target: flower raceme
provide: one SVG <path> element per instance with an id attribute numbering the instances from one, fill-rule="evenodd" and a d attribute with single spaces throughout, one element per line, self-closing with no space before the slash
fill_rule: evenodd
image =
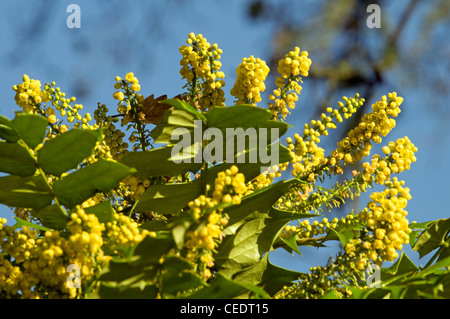
<path id="1" fill-rule="evenodd" d="M 236 104 L 250 104 L 255 105 L 262 100 L 260 93 L 265 91 L 266 87 L 264 82 L 270 70 L 264 61 L 259 58 L 255 58 L 253 55 L 247 58 L 243 58 L 241 63 L 236 70 L 237 76 L 236 82 L 230 92 L 232 96 L 236 96 Z"/>
<path id="2" fill-rule="evenodd" d="M 293 50 L 286 54 L 284 58 L 279 61 L 277 70 L 280 76 L 276 78 L 275 83 L 277 87 L 269 97 L 269 100 L 274 101 L 269 104 L 269 108 L 272 112 L 274 118 L 278 118 L 285 119 L 290 112 L 289 109 L 295 109 L 295 104 L 302 89 L 299 83 L 302 83 L 302 77 L 306 77 L 309 75 L 309 71 L 312 61 L 308 57 L 308 52 L 304 51 L 301 51 L 299 47 L 295 47 Z"/>
<path id="3" fill-rule="evenodd" d="M 150 232 L 138 230 L 138 225 L 128 217 L 120 214 L 115 214 L 113 221 L 105 224 L 99 222 L 95 215 L 86 213 L 80 206 L 71 215 L 65 232 L 57 231 L 45 231 L 44 236 L 38 236 L 38 232 L 26 226 L 19 230 L 7 225 L 5 219 L 0 220 L 0 247 L 5 255 L 0 255 L 0 293 L 5 292 L 13 296 L 20 293 L 23 298 L 39 299 L 46 298 L 76 298 L 81 291 L 70 285 L 68 279 L 71 273 L 66 270 L 69 265 L 75 265 L 80 269 L 81 283 L 89 282 L 112 257 L 105 254 L 103 250 L 104 244 L 113 250 L 119 247 L 130 246 L 140 242 Z"/>
<path id="4" fill-rule="evenodd" d="M 228 223 L 228 216 L 224 214 L 220 204 L 231 205 L 240 205 L 242 196 L 248 191 L 244 175 L 238 171 L 238 167 L 234 165 L 220 173 L 219 172 L 215 180 L 211 198 L 201 194 L 197 199 L 188 204 L 191 213 L 194 219 L 199 223 L 203 221 L 198 228 L 187 233 L 188 240 L 186 241 L 185 245 L 188 250 L 186 258 L 191 261 L 196 265 L 196 270 L 201 274 L 204 279 L 209 279 L 211 276 L 210 268 L 214 266 L 214 259 L 213 254 L 221 241 L 223 235 L 222 230 Z"/>
<path id="5" fill-rule="evenodd" d="M 182 67 L 180 71 L 182 78 L 186 79 L 188 83 L 186 86 L 189 91 L 188 97 L 191 103 L 203 111 L 214 108 L 214 106 L 225 106 L 224 90 L 221 88 L 225 86 L 224 73 L 220 70 L 221 64 L 220 60 L 222 51 L 217 44 L 211 45 L 202 34 L 198 34 L 190 33 L 185 45 L 181 46 L 179 50 L 182 56 L 180 63 Z"/>
<path id="6" fill-rule="evenodd" d="M 356 163 L 356 160 L 360 160 L 364 157 L 369 155 L 372 147 L 372 142 L 377 144 L 381 143 L 383 137 L 387 135 L 396 125 L 395 117 L 401 112 L 400 107 L 403 101 L 403 98 L 398 96 L 396 92 L 387 94 L 389 96 L 382 96 L 381 100 L 372 105 L 372 112 L 364 115 L 361 120 L 358 126 L 351 130 L 348 134 L 342 141 L 338 142 L 338 148 L 331 153 L 338 161 L 343 160 L 347 164 L 352 164 Z"/>

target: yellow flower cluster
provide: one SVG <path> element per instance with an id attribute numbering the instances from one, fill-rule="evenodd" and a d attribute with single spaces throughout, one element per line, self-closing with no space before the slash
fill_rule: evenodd
<path id="1" fill-rule="evenodd" d="M 104 140 L 107 146 L 112 158 L 115 160 L 120 160 L 124 155 L 128 153 L 128 143 L 124 141 L 125 133 L 116 127 L 113 123 L 109 122 L 104 122 L 103 127 Z"/>
<path id="2" fill-rule="evenodd" d="M 117 76 L 115 77 L 116 82 L 114 86 L 115 89 L 119 90 L 123 88 L 127 89 L 129 83 L 129 88 L 134 92 L 139 92 L 141 88 L 140 87 L 139 80 L 135 76 L 133 72 L 128 72 L 125 77 L 125 81 L 123 81 L 121 77 Z M 119 101 L 120 101 L 124 100 L 125 96 L 125 94 L 121 91 L 117 91 L 113 94 L 113 98 Z M 118 109 L 119 113 L 124 113 L 127 111 L 123 106 Z"/>
<path id="3" fill-rule="evenodd" d="M 409 170 L 411 163 L 415 162 L 416 158 L 414 154 L 417 150 L 413 143 L 406 137 L 403 137 L 394 142 L 389 142 L 389 146 L 385 146 L 382 148 L 383 152 L 387 157 L 383 159 L 377 154 L 372 157 L 371 163 L 367 162 L 363 163 L 364 172 L 362 174 L 363 179 L 366 181 L 370 181 L 374 173 L 375 175 L 375 182 L 381 185 L 387 180 L 389 180 L 392 173 L 400 173 L 406 170 Z"/>
<path id="4" fill-rule="evenodd" d="M 294 134 L 294 139 L 288 137 L 286 141 L 291 152 L 293 168 L 291 174 L 295 177 L 309 171 L 320 163 L 323 164 L 329 160 L 324 157 L 324 150 L 317 145 L 320 141 L 320 136 L 328 136 L 328 129 L 335 129 L 337 125 L 333 120 L 339 123 L 353 115 L 363 104 L 365 100 L 358 95 L 360 94 L 355 94 L 353 98 L 343 97 L 344 102 L 338 102 L 338 108 L 334 109 L 330 107 L 326 108 L 326 113 L 321 113 L 321 120 L 312 120 L 304 125 L 303 136 L 297 133 Z M 330 164 L 336 166 L 336 159 L 331 157 Z M 311 176 L 312 181 L 315 176 Z"/>
<path id="5" fill-rule="evenodd" d="M 224 76 L 226 75 L 220 70 L 221 64 L 220 60 L 222 51 L 217 44 L 211 45 L 202 34 L 198 34 L 190 33 L 186 45 L 181 46 L 179 50 L 182 56 L 180 63 L 182 67 L 180 71 L 181 76 L 189 82 L 188 86 L 190 93 L 191 102 L 194 103 L 198 101 L 194 100 L 199 96 L 198 103 L 202 111 L 206 111 L 207 109 L 211 109 L 215 106 L 225 106 L 224 101 L 225 101 L 224 92 L 221 88 L 225 86 Z M 198 87 L 199 84 L 202 90 Z"/>
<path id="6" fill-rule="evenodd" d="M 416 161 L 415 153 L 418 149 L 414 145 L 409 139 L 406 135 L 404 138 L 400 138 L 395 142 L 389 142 L 389 146 L 383 147 L 383 153 L 389 156 L 389 161 L 393 162 L 390 166 L 390 170 L 395 173 L 400 173 L 406 170 L 410 170 L 410 165 Z"/>
<path id="7" fill-rule="evenodd" d="M 30 79 L 28 75 L 24 74 L 23 77 L 23 83 L 18 84 L 13 86 L 13 90 L 16 91 L 15 100 L 17 105 L 23 108 L 25 112 L 32 113 L 36 108 L 36 104 L 44 103 L 49 101 L 49 96 L 46 92 L 41 90 L 41 82 L 38 80 Z"/>
<path id="8" fill-rule="evenodd" d="M 145 114 L 141 108 L 144 96 L 136 92 L 140 92 L 140 86 L 139 81 L 132 71 L 125 75 L 125 80 L 118 76 L 115 77 L 116 82 L 114 88 L 118 90 L 113 95 L 114 99 L 118 100 L 118 105 L 117 109 L 118 113 L 122 115 L 122 119 L 121 124 L 123 126 L 130 122 L 135 122 L 137 119 L 144 123 L 145 119 Z M 121 88 L 124 91 L 120 91 Z"/>
<path id="9" fill-rule="evenodd" d="M 222 239 L 222 228 L 226 226 L 228 222 L 228 218 L 222 214 L 222 209 L 218 209 L 211 212 L 207 215 L 206 223 L 201 225 L 196 230 L 187 232 L 188 239 L 185 243 L 185 245 L 188 250 L 186 257 L 189 261 L 193 262 L 197 270 L 202 276 L 206 280 L 211 277 L 211 273 L 210 269 L 214 264 L 213 252 Z M 204 212 L 209 208 L 215 207 L 217 205 L 216 200 L 205 196 L 204 194 L 195 200 L 189 203 L 189 207 L 193 214 L 195 219 L 199 220 Z"/>
<path id="10" fill-rule="evenodd" d="M 298 226 L 294 225 L 286 225 L 279 237 L 285 238 L 296 235 L 296 238 L 302 239 L 303 238 L 311 238 L 319 234 L 323 234 L 327 228 L 331 227 L 335 228 L 339 220 L 336 218 L 332 220 L 332 223 L 329 222 L 327 218 L 323 218 L 322 223 L 316 220 L 311 223 L 308 219 L 300 221 Z"/>
<path id="11" fill-rule="evenodd" d="M 110 249 L 114 250 L 118 247 L 128 247 L 133 246 L 137 244 L 143 240 L 147 235 L 155 235 L 146 230 L 140 230 L 137 223 L 129 217 L 119 213 L 115 213 L 113 217 L 113 221 L 105 223 L 105 243 Z"/>
<path id="12" fill-rule="evenodd" d="M 223 172 L 218 173 L 217 177 L 215 181 L 214 191 L 212 195 L 213 199 L 218 203 L 220 202 L 227 203 L 240 204 L 242 195 L 246 193 L 248 189 L 245 180 L 245 176 L 241 173 L 238 172 L 237 166 L 233 165 L 228 169 Z"/>
<path id="13" fill-rule="evenodd" d="M 247 191 L 244 174 L 238 172 L 238 167 L 234 165 L 223 172 L 218 173 L 216 178 L 212 197 L 208 197 L 201 195 L 196 199 L 187 204 L 195 219 L 199 221 L 203 220 L 203 215 L 207 220 L 199 226 L 196 230 L 187 232 L 188 239 L 185 244 L 188 250 L 186 258 L 191 261 L 197 266 L 197 270 L 202 274 L 203 278 L 208 279 L 211 275 L 210 269 L 214 264 L 213 252 L 222 239 L 222 230 L 228 223 L 228 216 L 222 213 L 222 208 L 213 209 L 220 204 L 233 204 L 237 205 L 241 203 L 241 198 Z"/>
<path id="14" fill-rule="evenodd" d="M 295 109 L 295 103 L 298 99 L 298 94 L 300 94 L 302 87 L 298 84 L 302 82 L 301 76 L 306 77 L 308 76 L 310 67 L 312 62 L 308 57 L 308 52 L 304 51 L 300 51 L 300 47 L 295 47 L 294 50 L 290 51 L 284 58 L 279 61 L 277 71 L 281 76 L 277 77 L 275 83 L 277 87 L 269 97 L 272 102 L 269 106 L 269 108 L 272 112 L 275 119 L 280 114 L 283 120 L 290 113 L 289 109 Z"/>
<path id="15" fill-rule="evenodd" d="M 86 158 L 85 162 L 91 163 L 95 163 L 100 157 L 105 159 L 108 160 L 117 160 L 117 156 L 115 157 L 111 154 L 111 150 L 104 140 L 100 141 L 97 141 L 92 153 L 88 158 Z"/>
<path id="16" fill-rule="evenodd" d="M 293 143 L 289 144 L 293 140 L 287 140 L 288 144 L 288 147 L 291 151 L 292 158 L 291 163 L 293 163 L 293 167 L 291 172 L 292 176 L 296 177 L 306 171 L 310 170 L 324 161 L 325 151 L 324 149 L 318 146 L 315 142 L 311 141 L 306 141 L 302 140 L 298 134 L 295 134 L 294 137 L 299 146 L 300 151 L 299 153 L 306 149 L 305 153 L 303 155 L 299 155 L 298 156 L 296 152 L 292 152 L 295 148 Z M 314 173 L 308 180 L 314 181 L 315 178 Z"/>
<path id="17" fill-rule="evenodd" d="M 67 121 L 71 123 L 75 122 L 73 127 L 87 129 L 91 128 L 88 123 L 91 119 L 91 115 L 87 113 L 83 116 L 78 112 L 84 107 L 80 104 L 70 105 L 76 101 L 75 97 L 65 98 L 65 94 L 59 87 L 55 87 L 55 81 L 50 84 L 45 84 L 44 89 L 41 90 L 41 84 L 39 80 L 30 79 L 28 75 L 24 74 L 23 77 L 23 82 L 17 85 L 14 85 L 12 89 L 16 91 L 15 99 L 17 104 L 29 113 L 39 114 L 48 118 L 50 124 L 52 129 L 48 134 L 58 133 L 62 133 L 68 130 L 68 126 L 57 123 L 59 121 L 56 115 L 55 109 L 60 112 L 62 117 L 67 116 Z M 51 101 L 51 106 L 46 104 Z"/>
<path id="18" fill-rule="evenodd" d="M 141 179 L 135 176 L 131 175 L 127 177 L 120 183 L 125 186 L 126 189 L 124 194 L 123 195 L 131 198 L 131 200 L 135 202 L 138 201 L 141 196 L 151 184 L 151 181 L 148 179 L 141 180 Z"/>
<path id="19" fill-rule="evenodd" d="M 317 219 L 311 223 L 308 219 L 303 220 L 296 225 L 286 225 L 281 232 L 280 237 L 285 238 L 295 235 L 297 239 L 301 239 L 312 238 L 317 235 L 326 233 L 328 229 L 332 228 L 338 230 L 341 228 L 356 224 L 360 222 L 352 213 L 348 215 L 340 218 L 334 218 L 330 221 L 328 218 L 324 217 L 320 223 Z"/>
<path id="20" fill-rule="evenodd" d="M 247 183 L 247 191 L 244 195 L 248 195 L 252 193 L 257 190 L 262 189 L 272 184 L 276 176 L 280 178 L 281 174 L 278 170 L 276 173 L 272 172 L 270 172 L 267 174 L 261 174 L 256 177 L 252 180 Z"/>
<path id="21" fill-rule="evenodd" d="M 73 265 L 80 270 L 80 284 L 87 283 L 93 276 L 97 274 L 101 267 L 109 258 L 103 255 L 101 248 L 103 244 L 102 232 L 105 226 L 100 223 L 95 215 L 85 213 L 82 208 L 77 208 L 76 212 L 71 214 L 67 227 L 67 232 L 53 231 L 46 231 L 43 237 L 38 237 L 38 232 L 27 227 L 16 231 L 12 226 L 4 226 L 5 220 L 0 221 L 0 236 L 2 240 L 0 246 L 3 252 L 7 254 L 11 260 L 1 257 L 0 275 L 0 281 L 4 281 L 6 285 L 0 284 L 3 290 L 13 296 L 20 292 L 23 298 L 58 298 L 61 293 L 63 297 L 76 298 L 79 291 L 68 279 L 71 274 L 68 270 L 68 265 Z M 12 266 L 13 262 L 18 266 Z"/>
<path id="22" fill-rule="evenodd" d="M 356 163 L 356 160 L 360 160 L 364 157 L 369 155 L 372 147 L 371 141 L 377 144 L 381 143 L 382 139 L 382 136 L 385 136 L 395 127 L 396 123 L 394 117 L 397 117 L 400 112 L 400 106 L 404 100 L 394 92 L 387 95 L 389 96 L 383 96 L 381 100 L 372 105 L 373 112 L 364 115 L 361 120 L 358 126 L 351 130 L 343 140 L 338 142 L 338 148 L 332 152 L 332 156 L 338 161 L 343 160 L 347 164 L 352 164 Z"/>
<path id="23" fill-rule="evenodd" d="M 251 55 L 250 57 L 242 59 L 242 63 L 236 68 L 237 77 L 234 85 L 230 92 L 232 96 L 236 96 L 236 103 L 238 104 L 242 103 L 255 105 L 262 100 L 259 92 L 265 91 L 266 87 L 264 82 L 270 70 L 265 61 L 262 60 Z"/>
<path id="24" fill-rule="evenodd" d="M 83 209 L 91 207 L 96 205 L 104 201 L 105 199 L 105 197 L 103 193 L 97 193 L 92 197 L 84 201 L 81 205 L 81 206 Z"/>
<path id="25" fill-rule="evenodd" d="M 379 261 L 394 261 L 398 256 L 397 250 L 401 250 L 404 244 L 408 244 L 411 231 L 408 225 L 408 220 L 406 219 L 407 213 L 404 209 L 411 196 L 409 192 L 409 188 L 404 187 L 404 181 L 400 181 L 395 177 L 390 181 L 385 182 L 386 189 L 382 192 L 375 192 L 370 195 L 371 201 L 368 203 L 367 208 L 358 214 L 358 218 L 366 222 L 368 229 L 373 233 L 363 245 L 367 255 L 372 261 L 376 261 L 379 255 Z"/>
<path id="26" fill-rule="evenodd" d="M 31 252 L 35 245 L 35 238 L 37 234 L 37 231 L 24 227 L 23 230 L 15 231 L 14 227 L 6 225 L 6 219 L 0 219 L 0 247 L 3 253 L 4 254 L 0 254 L 0 292 L 6 293 L 11 296 L 16 295 L 20 291 L 24 292 L 30 296 L 32 295 L 31 288 L 35 283 L 35 279 L 27 276 L 23 272 L 20 266 L 24 261 L 30 258 Z M 14 257 L 14 261 L 10 260 Z"/>

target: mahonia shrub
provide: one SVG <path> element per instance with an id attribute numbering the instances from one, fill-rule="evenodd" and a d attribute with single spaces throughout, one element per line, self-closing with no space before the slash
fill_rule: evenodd
<path id="1" fill-rule="evenodd" d="M 359 111 L 366 102 L 358 93 L 326 108 L 319 118 L 311 120 L 290 136 L 279 139 L 288 132 L 288 119 L 297 102 L 312 63 L 307 52 L 295 47 L 280 60 L 275 75 L 275 88 L 264 105 L 262 96 L 271 70 L 263 60 L 253 56 L 245 57 L 236 69 L 236 80 L 229 93 L 235 98 L 231 106 L 225 106 L 225 73 L 220 70 L 222 50 L 200 34 L 190 33 L 185 44 L 180 47 L 180 74 L 186 83 L 178 96 L 171 98 L 142 95 L 138 78 L 131 72 L 115 78 L 113 97 L 118 105 L 108 106 L 99 102 L 93 114 L 85 113 L 74 97 L 68 98 L 56 83 L 44 84 L 25 75 L 22 82 L 14 86 L 16 104 L 20 109 L 12 120 L 0 115 L 0 202 L 14 210 L 16 224 L 10 226 L 5 219 L 0 219 L 0 298 L 354 298 L 449 297 L 450 219 L 414 223 L 408 222 L 406 206 L 411 198 L 410 191 L 398 174 L 411 169 L 417 148 L 407 136 L 393 141 L 386 140 L 404 106 L 404 100 L 395 91 L 383 95 L 333 149 L 326 150 L 320 140 Z M 341 245 L 325 265 L 313 267 L 306 273 L 280 268 L 269 261 L 269 251 L 284 249 L 300 258 L 303 246 L 325 247 L 327 241 L 336 241 Z M 351 211 L 339 218 L 326 215 L 345 203 L 370 191 L 368 202 L 360 212 Z M 411 245 L 422 257 L 435 252 L 424 267 L 415 266 L 403 251 L 404 245 Z M 259 145 L 235 145 L 234 138 L 249 136 L 244 129 L 255 129 Z M 275 164 L 257 157 L 261 150 L 278 155 Z M 369 284 L 373 268 L 380 274 L 376 287 Z M 217 155 L 217 144 L 227 155 L 226 160 Z M 263 138 L 268 131 L 277 133 L 268 140 Z M 226 133 L 230 128 L 236 133 L 230 138 Z M 392 266 L 383 269 L 385 262 L 393 262 Z M 206 133 L 214 130 L 215 140 Z M 336 179 L 334 187 L 324 187 Z"/>

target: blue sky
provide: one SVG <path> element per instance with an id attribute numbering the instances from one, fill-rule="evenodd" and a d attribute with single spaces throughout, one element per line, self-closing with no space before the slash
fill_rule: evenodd
<path id="1" fill-rule="evenodd" d="M 0 95 L 2 99 L 0 114 L 13 119 L 17 107 L 14 102 L 14 91 L 10 88 L 21 81 L 23 73 L 34 79 L 40 79 L 42 83 L 55 81 L 70 97 L 86 89 L 90 94 L 77 100 L 91 114 L 99 101 L 113 107 L 114 76 L 122 76 L 131 71 L 139 78 L 144 96 L 152 94 L 174 96 L 180 93 L 183 83 L 179 75 L 179 46 L 184 44 L 189 32 L 201 33 L 212 43 L 217 42 L 223 51 L 221 60 L 226 77 L 226 93 L 229 101 L 233 101 L 228 93 L 234 82 L 236 68 L 243 58 L 252 55 L 265 59 L 270 58 L 272 37 L 277 25 L 272 22 L 252 24 L 247 20 L 242 4 L 247 1 L 190 1 L 179 5 L 176 1 L 154 6 L 155 12 L 142 11 L 144 1 L 121 1 L 114 7 L 107 5 L 105 1 L 45 1 L 51 19 L 39 15 L 41 1 L 20 1 L 3 0 L 0 5 Z M 408 204 L 409 220 L 422 221 L 449 217 L 448 204 L 448 181 L 450 177 L 446 162 L 450 155 L 450 140 L 446 129 L 449 123 L 449 118 L 437 116 L 433 109 L 433 99 L 424 99 L 420 89 L 429 84 L 418 79 L 408 79 L 414 83 L 401 92 L 405 99 L 397 128 L 390 134 L 388 140 L 393 140 L 407 135 L 418 148 L 417 161 L 409 172 L 405 172 L 401 177 L 411 189 L 412 199 Z M 313 247 L 302 250 L 304 257 L 292 256 L 285 252 L 271 253 L 271 260 L 274 264 L 291 269 L 304 270 L 308 267 L 323 263 L 337 251 L 332 248 L 319 254 Z M 81 29 L 69 29 L 66 25 L 67 14 L 66 9 L 70 3 L 77 3 L 81 9 Z M 396 88 L 402 88 L 402 69 L 388 74 L 389 81 Z M 292 116 L 294 126 L 301 128 L 309 119 L 303 113 L 295 112 Z M 310 103 L 312 92 L 308 92 L 308 78 L 305 81 L 300 103 Z M 25 41 L 24 34 L 38 34 L 43 27 L 47 36 Z M 414 18 L 406 31 L 406 39 L 415 38 Z M 0 210 L 0 216 L 12 220 L 12 212 L 2 206 Z M 438 56 L 449 56 L 448 44 L 446 52 L 438 52 Z M 407 250 L 413 260 L 417 261 L 416 255 Z M 97 22 L 99 16 L 108 18 Z M 309 50 L 300 43 L 301 50 Z M 395 10 L 386 13 L 395 16 Z M 25 28 L 31 22 L 34 28 Z M 314 67 L 314 55 L 310 55 Z M 129 38 L 138 40 L 130 43 Z"/>

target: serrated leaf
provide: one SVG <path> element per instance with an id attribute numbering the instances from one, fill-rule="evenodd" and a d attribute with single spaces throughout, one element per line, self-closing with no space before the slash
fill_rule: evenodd
<path id="1" fill-rule="evenodd" d="M 188 205 L 186 204 L 199 196 L 202 190 L 200 180 L 196 180 L 188 183 L 170 184 L 163 184 L 151 185 L 141 196 L 134 209 L 135 212 L 144 211 L 153 211 L 162 214 L 175 214 L 181 212 L 179 211 Z"/>
<path id="2" fill-rule="evenodd" d="M 137 263 L 141 265 L 159 264 L 160 258 L 170 250 L 174 245 L 173 238 L 171 234 L 160 234 L 156 238 L 147 236 L 139 243 L 134 252 L 134 255 L 139 257 Z"/>
<path id="3" fill-rule="evenodd" d="M 192 267 L 190 263 L 176 256 L 168 256 L 164 261 L 162 265 L 163 271 L 164 273 L 162 277 L 162 290 L 164 295 L 176 296 L 178 292 L 182 292 L 190 289 L 199 287 L 205 285 L 205 283 L 200 277 L 189 271 Z"/>
<path id="4" fill-rule="evenodd" d="M 235 156 L 233 161 L 219 164 L 207 169 L 205 180 L 205 183 L 210 185 L 211 187 L 210 193 L 212 193 L 214 189 L 214 181 L 217 176 L 218 172 L 224 171 L 232 166 L 238 167 L 240 173 L 244 174 L 246 182 L 248 182 L 261 174 L 266 170 L 263 168 L 270 164 L 259 161 L 255 163 L 248 161 L 241 163 L 237 161 L 237 156 Z M 290 151 L 285 147 L 279 144 L 279 163 L 285 163 L 291 161 Z M 251 158 L 253 157 L 252 153 L 258 153 L 258 149 L 251 149 L 247 155 L 247 158 Z M 268 145 L 268 154 L 271 154 L 272 145 Z"/>
<path id="5" fill-rule="evenodd" d="M 0 172 L 3 172 L 19 176 L 30 176 L 35 174 L 36 168 L 36 163 L 34 159 L 27 150 L 23 146 L 18 143 L 11 143 L 0 141 Z"/>
<path id="6" fill-rule="evenodd" d="M 42 148 L 38 150 L 38 162 L 40 166 L 46 173 L 58 176 L 67 171 L 75 168 L 86 158 L 91 154 L 96 142 L 101 140 L 101 130 L 96 131 L 79 129 L 73 129 L 65 133 L 59 135 L 47 141 Z"/>
<path id="7" fill-rule="evenodd" d="M 247 105 L 237 105 L 230 107 L 217 107 L 206 113 L 206 124 L 208 132 L 213 129 L 214 141 L 210 142 L 213 146 L 206 145 L 205 149 L 211 148 L 210 153 L 217 148 L 216 144 L 220 145 L 220 151 L 224 157 L 223 161 L 230 162 L 230 156 L 237 159 L 235 163 L 239 162 L 246 163 L 259 163 L 269 161 L 274 163 L 265 163 L 265 166 L 272 166 L 281 163 L 288 162 L 290 159 L 283 161 L 280 154 L 262 153 L 262 147 L 273 144 L 271 149 L 275 150 L 274 145 L 279 145 L 278 139 L 285 134 L 288 128 L 287 124 L 279 121 L 271 120 L 272 115 L 270 111 L 263 109 Z M 219 138 L 219 141 L 214 140 Z"/>
<path id="8" fill-rule="evenodd" d="M 51 231 L 52 229 L 50 228 L 35 224 L 36 223 L 32 223 L 17 217 L 13 217 L 16 221 L 16 223 L 12 226 L 17 229 L 20 228 L 27 227 L 43 231 Z"/>
<path id="9" fill-rule="evenodd" d="M 13 125 L 10 120 L 5 117 L 1 115 L 0 116 L 0 138 L 12 143 L 17 142 L 20 138 L 15 130 Z"/>
<path id="10" fill-rule="evenodd" d="M 137 171 L 135 175 L 143 179 L 151 177 L 162 176 L 176 176 L 188 172 L 196 173 L 201 167 L 203 163 L 196 163 L 194 160 L 195 154 L 189 155 L 185 160 L 185 162 L 178 163 L 174 162 L 172 155 L 173 147 L 164 147 L 148 151 L 132 152 L 127 153 L 119 162 L 123 164 L 136 169 Z"/>
<path id="11" fill-rule="evenodd" d="M 134 172 L 134 170 L 122 164 L 105 160 L 99 157 L 98 161 L 88 166 L 66 176 L 60 180 L 56 181 L 53 188 L 55 193 L 61 204 L 70 208 L 83 202 L 94 195 L 98 192 L 107 192 L 114 188 L 122 179 Z"/>
<path id="12" fill-rule="evenodd" d="M 54 229 L 61 230 L 65 228 L 68 221 L 68 217 L 65 211 L 59 205 L 53 204 L 36 211 L 32 211 L 32 215 L 40 220 L 43 226 L 48 227 Z"/>
<path id="13" fill-rule="evenodd" d="M 420 258 L 421 258 L 436 249 L 443 245 L 450 231 L 450 218 L 438 220 L 430 224 L 419 236 L 412 249 L 418 251 Z"/>
<path id="14" fill-rule="evenodd" d="M 185 132 L 189 134 L 191 139 L 191 143 L 195 142 L 194 141 L 194 131 L 197 130 L 200 134 L 199 139 L 201 139 L 203 134 L 203 128 L 198 124 L 202 125 L 203 121 L 195 122 L 199 119 L 195 115 L 191 113 L 181 109 L 168 109 L 164 115 L 162 122 L 155 127 L 151 132 L 150 135 L 153 139 L 155 143 L 162 143 L 166 144 L 169 143 L 176 144 L 178 141 L 180 132 Z M 176 131 L 174 136 L 174 131 L 178 129 L 184 131 Z M 174 138 L 176 134 L 177 138 Z"/>
<path id="15" fill-rule="evenodd" d="M 233 276 L 233 281 L 242 284 L 252 284 L 261 286 L 269 295 L 273 295 L 283 288 L 283 286 L 292 284 L 293 281 L 297 280 L 301 273 L 276 266 L 269 262 L 269 254 L 266 254 L 258 263 Z"/>
<path id="16" fill-rule="evenodd" d="M 322 243 L 331 240 L 336 240 L 340 241 L 343 247 L 345 248 L 346 244 L 355 236 L 357 231 L 363 228 L 363 226 L 361 225 L 357 225 L 355 226 L 347 227 L 336 230 L 332 228 L 329 228 L 329 231 L 323 240 L 321 241 Z"/>
<path id="17" fill-rule="evenodd" d="M 43 141 L 46 133 L 48 122 L 47 118 L 39 115 L 31 114 L 20 112 L 16 112 L 16 117 L 11 122 L 13 125 L 15 130 L 20 137 L 29 147 L 33 149 Z"/>
<path id="18" fill-rule="evenodd" d="M 237 105 L 229 107 L 216 107 L 212 110 L 206 113 L 207 122 L 206 120 L 207 127 L 213 127 L 225 130 L 228 128 L 240 128 L 245 129 L 253 127 L 254 128 L 278 128 L 280 137 L 285 134 L 288 128 L 287 124 L 279 121 L 271 120 L 272 114 L 269 110 L 247 105 Z"/>
<path id="19" fill-rule="evenodd" d="M 405 274 L 419 271 L 419 269 L 409 258 L 404 251 L 401 255 L 400 257 L 391 267 L 387 268 L 382 268 L 381 271 L 381 277 L 382 281 L 390 280 L 391 284 L 393 282 L 392 278 L 396 276 L 401 276 Z"/>
<path id="20" fill-rule="evenodd" d="M 281 237 L 280 238 L 291 250 L 296 252 L 300 255 L 303 256 L 300 251 L 298 247 L 297 240 L 296 241 L 297 237 L 296 234 L 293 234 L 285 238 Z"/>
<path id="21" fill-rule="evenodd" d="M 167 104 L 172 106 L 176 109 L 181 110 L 183 110 L 190 113 L 196 117 L 197 118 L 202 120 L 206 120 L 206 117 L 196 109 L 186 102 L 182 100 L 173 98 L 174 99 L 169 99 L 161 101 L 161 103 Z"/>
<path id="22" fill-rule="evenodd" d="M 238 296 L 247 290 L 246 287 L 232 281 L 233 280 L 228 279 L 219 273 L 209 285 L 188 296 L 187 299 L 229 299 Z"/>
<path id="23" fill-rule="evenodd" d="M 26 177 L 12 176 L 0 177 L 0 203 L 12 207 L 40 209 L 52 203 L 51 190 L 41 176 L 32 176 Z"/>
<path id="24" fill-rule="evenodd" d="M 103 223 L 107 223 L 108 222 L 113 221 L 114 211 L 113 207 L 112 206 L 111 201 L 107 200 L 109 201 L 102 202 L 93 206 L 85 208 L 84 209 L 87 214 L 93 214 L 98 217 L 99 222 Z"/>
<path id="25" fill-rule="evenodd" d="M 272 246 L 282 228 L 286 224 L 287 220 L 282 218 L 278 219 L 269 215 L 273 204 L 287 190 L 291 183 L 282 181 L 254 193 L 244 198 L 240 205 L 232 206 L 223 209 L 230 216 L 229 225 L 224 231 L 226 236 L 216 256 L 216 263 L 223 274 L 229 277 L 233 274 L 256 263 L 264 253 L 272 249 Z"/>

